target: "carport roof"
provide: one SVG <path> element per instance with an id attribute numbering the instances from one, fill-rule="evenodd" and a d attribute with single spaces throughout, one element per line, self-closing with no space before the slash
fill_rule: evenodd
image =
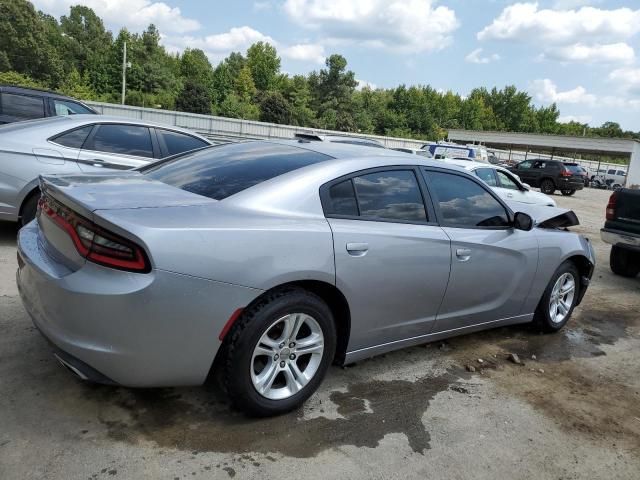
<path id="1" fill-rule="evenodd" d="M 454 141 L 472 143 L 481 143 L 493 148 L 527 148 L 544 149 L 558 153 L 572 153 L 576 152 L 606 155 L 631 155 L 638 141 L 631 139 L 583 137 L 570 136 L 486 131 L 478 131 L 451 129 L 448 135 L 449 140 Z"/>

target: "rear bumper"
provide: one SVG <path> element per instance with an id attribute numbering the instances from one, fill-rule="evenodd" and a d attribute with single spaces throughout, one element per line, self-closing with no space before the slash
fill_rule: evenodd
<path id="1" fill-rule="evenodd" d="M 259 294 L 257 290 L 154 269 L 150 274 L 136 274 L 106 268 L 88 262 L 76 271 L 55 268 L 55 263 L 40 246 L 36 221 L 19 231 L 18 243 L 19 267 L 17 274 L 17 282 L 21 298 L 35 325 L 54 346 L 59 359 L 91 380 L 135 387 L 198 385 L 204 383 L 221 342 L 218 337 L 228 319 L 237 308 L 244 307 Z"/>
<path id="2" fill-rule="evenodd" d="M 557 187 L 559 190 L 563 190 L 567 189 L 572 190 L 581 190 L 585 187 L 584 180 L 580 179 L 576 180 L 560 178 L 557 182 Z"/>
<path id="3" fill-rule="evenodd" d="M 640 251 L 640 235 L 630 234 L 625 232 L 609 229 L 601 229 L 601 237 L 604 242 L 616 246 L 622 246 L 631 249 Z"/>

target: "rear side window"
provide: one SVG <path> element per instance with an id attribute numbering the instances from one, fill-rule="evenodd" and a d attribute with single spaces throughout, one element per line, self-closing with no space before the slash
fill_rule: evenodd
<path id="1" fill-rule="evenodd" d="M 350 216 L 357 216 L 359 213 L 352 180 L 350 179 L 334 185 L 329 188 L 325 212 L 327 215 Z"/>
<path id="2" fill-rule="evenodd" d="M 0 96 L 1 107 L 0 112 L 4 115 L 10 116 L 23 119 L 31 119 L 42 118 L 45 116 L 44 103 L 44 99 L 41 97 L 37 97 L 6 93 L 2 93 Z"/>
<path id="3" fill-rule="evenodd" d="M 498 186 L 494 170 L 490 168 L 479 168 L 475 170 L 475 175 L 489 185 L 489 186 L 496 187 Z"/>
<path id="4" fill-rule="evenodd" d="M 353 179 L 361 217 L 370 217 L 374 219 L 405 221 L 413 222 L 420 221 L 425 222 L 427 217 L 421 192 L 414 172 L 407 170 L 394 170 L 373 173 L 356 177 Z"/>
<path id="5" fill-rule="evenodd" d="M 164 162 L 160 162 L 139 170 L 154 179 L 196 194 L 214 199 L 221 200 L 260 183 L 300 168 L 331 159 L 333 157 L 300 148 L 266 142 L 247 142 L 241 143 L 222 145 L 199 151 Z"/>
<path id="6" fill-rule="evenodd" d="M 515 181 L 510 175 L 505 172 L 500 171 L 496 171 L 497 177 L 498 177 L 500 186 L 503 188 L 515 190 L 519 190 L 519 187 Z"/>
<path id="7" fill-rule="evenodd" d="M 79 103 L 70 101 L 57 99 L 53 99 L 54 106 L 57 116 L 64 116 L 78 114 L 93 114 L 95 113 Z"/>
<path id="8" fill-rule="evenodd" d="M 509 227 L 509 219 L 506 209 L 489 192 L 472 180 L 459 175 L 437 172 L 427 172 L 430 179 L 430 191 L 435 195 L 439 208 L 442 226 L 465 228 L 492 227 Z"/>
<path id="9" fill-rule="evenodd" d="M 209 145 L 209 144 L 197 138 L 184 134 L 167 130 L 160 129 L 156 129 L 160 142 L 165 148 L 168 157 L 169 156 L 174 155 L 203 147 Z"/>
<path id="10" fill-rule="evenodd" d="M 85 148 L 102 152 L 145 157 L 153 157 L 153 148 L 149 128 L 141 126 L 129 125 L 107 124 L 98 125 L 98 129 L 89 145 L 85 146 Z"/>
<path id="11" fill-rule="evenodd" d="M 51 138 L 51 141 L 63 146 L 80 149 L 87 138 L 89 134 L 93 128 L 93 125 L 83 127 L 79 128 L 66 132 L 55 137 Z"/>

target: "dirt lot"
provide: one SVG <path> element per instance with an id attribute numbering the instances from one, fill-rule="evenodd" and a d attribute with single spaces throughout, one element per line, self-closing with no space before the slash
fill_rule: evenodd
<path id="1" fill-rule="evenodd" d="M 585 190 L 570 198 L 556 197 L 560 205 L 575 209 L 583 224 L 577 229 L 591 237 L 600 259 L 590 291 L 568 327 L 558 335 L 542 335 L 527 327 L 505 328 L 396 352 L 344 369 L 332 367 L 323 387 L 302 410 L 276 419 L 248 420 L 228 409 L 212 388 L 137 390 L 87 385 L 77 380 L 55 362 L 45 341 L 34 329 L 19 300 L 15 285 L 15 227 L 0 224 L 0 479 L 201 478 L 338 478 L 521 479 L 536 478 L 571 479 L 575 478 L 640 479 L 640 279 L 630 280 L 613 276 L 608 267 L 608 247 L 598 239 L 608 192 Z M 526 365 L 520 366 L 506 360 L 509 353 L 517 353 Z M 464 370 L 467 364 L 476 367 L 474 374 Z"/>

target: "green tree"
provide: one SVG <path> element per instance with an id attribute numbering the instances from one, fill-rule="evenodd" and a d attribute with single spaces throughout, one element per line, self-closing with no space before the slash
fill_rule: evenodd
<path id="1" fill-rule="evenodd" d="M 11 69 L 53 86 L 57 86 L 63 75 L 62 61 L 56 50 L 48 41 L 43 22 L 31 3 L 25 0 L 0 0 L 0 50 L 9 61 Z"/>
<path id="2" fill-rule="evenodd" d="M 203 51 L 199 49 L 191 49 L 187 48 L 180 58 L 180 75 L 184 78 L 200 84 L 204 86 L 212 93 L 213 87 L 213 69 L 208 59 Z"/>
<path id="3" fill-rule="evenodd" d="M 45 85 L 25 75 L 12 71 L 7 71 L 5 72 L 0 72 L 0 84 L 25 87 L 28 88 L 45 88 Z"/>
<path id="4" fill-rule="evenodd" d="M 291 106 L 285 97 L 279 92 L 266 92 L 261 95 L 260 106 L 260 120 L 262 121 L 280 124 L 290 124 L 292 119 L 292 110 Z"/>
<path id="5" fill-rule="evenodd" d="M 277 54 L 276 48 L 269 44 L 261 41 L 251 45 L 247 51 L 247 64 L 250 70 L 254 82 L 257 89 L 261 91 L 265 91 L 273 88 L 280 70 L 281 61 Z"/>
<path id="6" fill-rule="evenodd" d="M 192 113 L 205 114 L 211 114 L 211 98 L 208 89 L 202 84 L 192 80 L 187 80 L 182 90 L 176 99 L 176 107 L 178 110 Z"/>
<path id="7" fill-rule="evenodd" d="M 319 127 L 349 131 L 355 130 L 355 121 L 353 117 L 353 95 L 357 85 L 354 72 L 346 70 L 347 62 L 343 56 L 335 54 L 326 59 L 325 64 L 327 68 L 310 74 L 308 79 L 313 97 L 313 107 L 317 113 Z"/>
<path id="8" fill-rule="evenodd" d="M 59 90 L 66 95 L 79 99 L 86 100 L 95 100 L 97 96 L 90 85 L 87 71 L 83 76 L 74 68 L 62 84 Z"/>

